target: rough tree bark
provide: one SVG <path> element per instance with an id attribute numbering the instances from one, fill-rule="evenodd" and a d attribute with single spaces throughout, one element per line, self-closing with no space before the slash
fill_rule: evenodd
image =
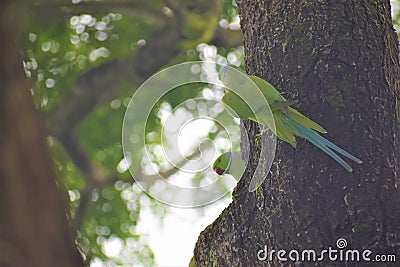
<path id="1" fill-rule="evenodd" d="M 23 71 L 20 42 L 14 40 L 22 40 L 23 32 L 20 28 L 23 19 L 19 18 L 18 22 L 13 18 L 16 14 L 17 8 L 11 1 L 1 1 L 0 6 L 1 13 L 0 36 L 0 79 L 1 83 L 0 94 L 0 214 L 0 266 L 31 266 L 38 267 L 69 266 L 83 266 L 82 258 L 75 245 L 72 233 L 68 225 L 65 203 L 56 184 L 55 174 L 53 168 L 53 163 L 45 142 L 47 134 L 34 106 L 28 83 Z M 19 2 L 18 11 L 24 7 Z M 23 8 L 21 14 L 25 14 Z"/>
<path id="2" fill-rule="evenodd" d="M 399 154 L 400 119 L 399 80 L 400 75 L 398 41 L 392 26 L 389 0 L 367 1 L 337 1 L 291 0 L 285 1 L 243 0 L 237 1 L 244 36 L 246 72 L 267 79 L 289 98 L 299 100 L 298 109 L 323 125 L 329 132 L 326 137 L 362 159 L 365 163 L 354 166 L 354 173 L 348 173 L 335 162 L 309 143 L 300 140 L 296 151 L 286 144 L 279 143 L 272 173 L 257 193 L 248 193 L 247 188 L 258 159 L 258 148 L 254 142 L 254 135 L 258 130 L 256 124 L 246 121 L 242 123 L 242 135 L 246 130 L 250 137 L 250 148 L 242 147 L 242 151 L 251 155 L 250 168 L 246 170 L 233 195 L 233 201 L 214 223 L 201 233 L 195 249 L 196 266 L 263 266 L 294 265 L 293 262 L 263 261 L 257 260 L 257 252 L 266 245 L 269 249 L 299 250 L 336 248 L 337 238 L 344 238 L 348 241 L 347 249 L 371 249 L 374 255 L 380 253 L 397 254 L 397 264 L 400 260 L 400 199 Z M 298 265 L 319 265 L 314 263 L 298 263 Z M 335 263 L 324 262 L 322 266 Z"/>

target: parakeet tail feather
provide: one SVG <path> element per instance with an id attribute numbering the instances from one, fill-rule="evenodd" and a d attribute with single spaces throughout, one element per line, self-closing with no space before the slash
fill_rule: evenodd
<path id="1" fill-rule="evenodd" d="M 349 164 L 346 163 L 341 157 L 337 155 L 334 151 L 358 163 L 362 163 L 362 161 L 326 139 L 321 136 L 316 132 L 314 130 L 310 129 L 303 125 L 295 119 L 289 117 L 293 124 L 296 128 L 299 133 L 307 140 L 316 146 L 330 156 L 342 166 L 351 173 L 352 169 Z"/>

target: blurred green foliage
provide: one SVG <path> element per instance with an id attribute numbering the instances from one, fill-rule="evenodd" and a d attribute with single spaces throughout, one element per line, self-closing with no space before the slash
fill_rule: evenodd
<path id="1" fill-rule="evenodd" d="M 142 205 L 148 205 L 161 220 L 166 211 L 165 207 L 143 193 L 135 183 L 124 165 L 121 141 L 121 133 L 123 117 L 130 98 L 142 80 L 148 79 L 133 67 L 131 76 L 139 78 L 133 84 L 130 76 L 117 92 L 109 95 L 101 93 L 97 87 L 81 87 L 89 75 L 94 75 L 100 84 L 105 77 L 95 75 L 119 60 L 123 70 L 123 60 L 131 58 L 133 66 L 148 65 L 156 71 L 179 62 L 195 60 L 212 60 L 223 63 L 241 64 L 243 57 L 236 5 L 231 0 L 217 1 L 212 0 L 195 2 L 133 1 L 56 1 L 52 2 L 44 0 L 32 5 L 30 26 L 26 38 L 26 51 L 24 65 L 27 75 L 32 81 L 35 101 L 38 107 L 44 111 L 50 131 L 49 144 L 53 153 L 60 184 L 67 191 L 70 201 L 70 215 L 72 227 L 76 227 L 78 245 L 88 263 L 99 260 L 106 264 L 155 266 L 154 255 L 145 238 L 136 232 L 136 226 L 140 218 Z M 185 90 L 165 95 L 154 108 L 146 127 L 149 147 L 158 147 L 161 141 L 161 125 L 160 110 L 172 112 L 177 105 L 192 114 L 194 109 L 180 104 L 186 100 L 204 94 L 204 90 L 211 91 L 206 85 L 188 85 Z M 158 66 L 152 66 L 154 59 L 143 62 L 135 62 L 135 56 L 151 48 L 150 44 L 163 40 L 158 40 L 157 32 L 170 26 L 178 31 L 179 41 L 171 44 L 180 52 L 176 55 L 162 55 L 169 60 Z M 52 119 L 52 115 L 67 113 L 75 109 L 80 117 L 71 119 Z M 132 159 L 133 164 L 143 165 L 141 150 Z M 153 164 L 165 169 L 161 158 L 154 152 Z M 192 183 L 199 185 L 204 178 L 204 174 L 195 174 Z M 119 68 L 110 74 L 121 80 L 126 79 Z M 107 244 L 120 243 L 119 251 L 109 251 Z M 65 141 L 64 136 L 76 137 L 76 147 Z M 96 104 L 89 109 L 78 104 L 94 100 Z M 209 133 L 207 137 L 214 138 L 219 136 L 219 129 Z M 222 29 L 231 42 L 221 46 L 227 39 L 218 33 Z M 65 105 L 73 94 L 77 100 Z M 84 90 L 91 90 L 90 98 Z M 77 147 L 79 154 L 72 153 Z M 222 115 L 221 120 L 230 120 Z M 82 160 L 82 155 L 89 163 Z"/>

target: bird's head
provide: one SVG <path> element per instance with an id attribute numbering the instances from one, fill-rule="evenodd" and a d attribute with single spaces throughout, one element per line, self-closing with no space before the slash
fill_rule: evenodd
<path id="1" fill-rule="evenodd" d="M 231 159 L 231 152 L 226 152 L 217 157 L 213 164 L 213 170 L 219 175 L 228 174 L 229 172 L 230 163 Z"/>

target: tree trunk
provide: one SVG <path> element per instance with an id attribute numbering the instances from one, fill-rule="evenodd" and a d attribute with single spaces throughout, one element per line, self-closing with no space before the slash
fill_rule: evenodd
<path id="1" fill-rule="evenodd" d="M 285 1 L 241 0 L 238 4 L 244 38 L 246 71 L 268 80 L 289 99 L 299 99 L 299 104 L 295 107 L 325 127 L 330 132 L 324 136 L 363 160 L 363 165 L 352 164 L 354 171 L 349 173 L 328 156 L 309 143 L 298 139 L 297 150 L 284 143 L 278 142 L 277 154 L 270 174 L 260 190 L 249 194 L 247 188 L 258 159 L 258 152 L 254 142 L 257 124 L 247 121 L 242 122 L 242 134 L 249 133 L 251 146 L 242 148 L 242 153 L 250 153 L 250 164 L 233 195 L 233 201 L 214 223 L 201 233 L 195 249 L 196 266 L 263 266 L 294 265 L 295 261 L 280 261 L 275 253 L 272 259 L 258 260 L 257 253 L 262 249 L 287 251 L 313 249 L 318 253 L 323 249 L 337 249 L 337 239 L 344 238 L 348 245 L 342 249 L 372 250 L 369 258 L 373 259 L 378 254 L 394 254 L 400 263 L 400 204 L 399 157 L 400 119 L 399 82 L 400 77 L 398 40 L 392 26 L 389 0 L 371 1 L 337 1 L 291 0 Z M 330 261 L 325 257 L 325 263 L 297 261 L 296 265 L 358 265 L 354 262 Z"/>
<path id="2" fill-rule="evenodd" d="M 17 6 L 20 13 L 16 13 L 17 9 L 16 5 L 11 6 L 8 1 L 1 1 L 0 6 L 1 13 L 0 36 L 0 79 L 1 83 L 0 94 L 0 212 L 0 266 L 31 266 L 38 267 L 69 266 L 83 266 L 82 258 L 75 245 L 67 220 L 65 203 L 56 184 L 55 174 L 53 168 L 53 163 L 45 142 L 46 134 L 43 124 L 34 106 L 28 83 L 23 71 L 20 42 L 26 36 L 20 26 L 25 18 L 19 14 L 27 14 L 22 5 Z M 17 22 L 13 17 L 19 17 Z"/>

